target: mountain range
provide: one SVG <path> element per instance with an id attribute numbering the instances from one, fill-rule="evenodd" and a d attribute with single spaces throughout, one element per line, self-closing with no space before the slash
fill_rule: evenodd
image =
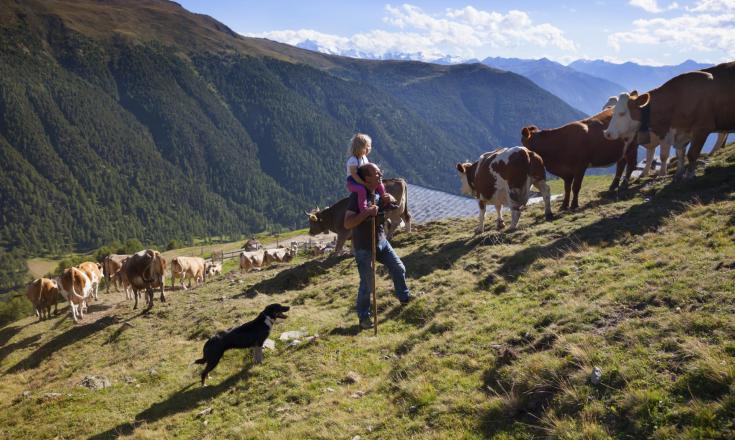
<path id="1" fill-rule="evenodd" d="M 304 209 L 327 204 L 345 195 L 343 182 L 348 140 L 358 130 L 373 136 L 374 150 L 371 160 L 380 164 L 389 176 L 403 176 L 413 183 L 453 192 L 459 187 L 453 165 L 500 145 L 517 145 L 522 125 L 557 126 L 584 115 L 523 76 L 481 65 L 442 65 L 413 62 L 363 60 L 326 55 L 262 39 L 242 37 L 210 17 L 191 13 L 173 2 L 158 0 L 128 1 L 0 1 L 0 195 L 3 201 L 0 244 L 5 250 L 21 250 L 32 255 L 96 247 L 113 240 L 137 238 L 148 244 L 208 235 L 231 235 L 305 225 Z"/>

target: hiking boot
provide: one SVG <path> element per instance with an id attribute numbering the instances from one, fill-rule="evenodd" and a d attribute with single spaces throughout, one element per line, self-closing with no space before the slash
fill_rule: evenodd
<path id="1" fill-rule="evenodd" d="M 401 306 L 403 306 L 407 305 L 415 300 L 416 297 L 412 295 L 409 295 L 407 299 L 403 300 L 400 301 Z"/>
<path id="2" fill-rule="evenodd" d="M 360 320 L 359 324 L 360 328 L 364 330 L 373 328 L 374 325 L 372 319 L 369 317 Z"/>

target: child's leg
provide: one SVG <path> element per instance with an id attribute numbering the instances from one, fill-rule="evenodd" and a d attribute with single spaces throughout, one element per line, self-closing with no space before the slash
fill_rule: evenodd
<path id="1" fill-rule="evenodd" d="M 347 179 L 347 189 L 351 192 L 355 192 L 358 196 L 358 206 L 361 211 L 367 208 L 367 192 L 365 187 L 355 182 L 351 179 Z"/>

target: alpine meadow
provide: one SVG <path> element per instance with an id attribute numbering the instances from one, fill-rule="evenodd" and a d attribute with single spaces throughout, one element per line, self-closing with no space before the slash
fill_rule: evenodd
<path id="1" fill-rule="evenodd" d="M 710 154 L 688 149 L 706 133 L 735 133 L 733 97 L 723 91 L 735 83 L 735 63 L 644 66 L 581 60 L 568 63 L 494 56 L 453 64 L 395 59 L 359 58 L 314 51 L 264 38 L 243 36 L 218 20 L 167 0 L 0 0 L 0 439 L 535 439 L 733 439 L 735 428 L 735 143 L 718 144 Z M 678 158 L 643 175 L 630 166 L 652 138 Z M 668 83 L 693 77 L 691 89 L 664 94 Z M 362 179 L 363 199 L 345 185 L 345 173 Z M 355 237 L 342 254 L 330 241 L 334 235 Z M 367 316 L 360 315 L 365 290 L 377 299 Z M 606 174 L 628 163 L 621 182 Z M 639 81 L 652 90 L 617 90 Z M 476 199 L 481 218 L 466 216 Z M 387 9 L 421 11 L 409 4 Z M 691 117 L 679 117 L 692 101 Z M 396 260 L 386 262 L 387 243 Z M 419 221 L 423 209 L 432 220 Z"/>

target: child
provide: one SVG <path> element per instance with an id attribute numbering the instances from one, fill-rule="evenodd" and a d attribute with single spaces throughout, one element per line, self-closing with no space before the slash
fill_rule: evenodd
<path id="1" fill-rule="evenodd" d="M 357 193 L 358 197 L 358 207 L 361 211 L 367 208 L 367 191 L 365 187 L 365 182 L 361 179 L 357 173 L 357 169 L 361 166 L 369 163 L 367 156 L 371 150 L 371 139 L 367 134 L 358 133 L 352 137 L 350 151 L 351 155 L 346 164 L 347 174 L 347 187 L 348 191 Z M 389 200 L 385 195 L 385 186 L 381 183 L 376 189 L 383 201 L 384 206 L 389 207 L 393 207 L 389 204 Z"/>

